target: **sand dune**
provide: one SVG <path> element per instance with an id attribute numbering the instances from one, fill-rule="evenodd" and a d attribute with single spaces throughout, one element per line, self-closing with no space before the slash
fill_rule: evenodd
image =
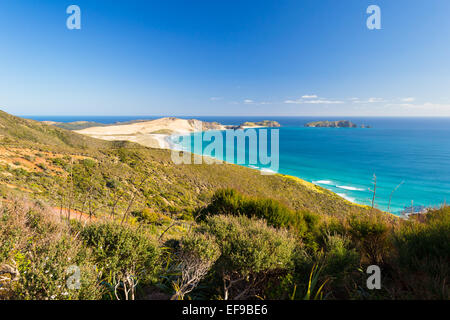
<path id="1" fill-rule="evenodd" d="M 228 127 L 218 123 L 204 122 L 199 120 L 191 119 L 187 120 L 183 119 L 169 117 L 154 120 L 124 125 L 116 125 L 97 127 L 92 127 L 75 131 L 75 132 L 92 137 L 100 139 L 112 141 L 121 140 L 129 141 L 138 143 L 142 145 L 154 148 L 170 149 L 170 144 L 167 139 L 171 135 L 189 134 L 190 133 L 208 130 L 224 130 Z"/>
<path id="2" fill-rule="evenodd" d="M 172 135 L 185 135 L 190 133 L 211 130 L 243 129 L 269 127 L 279 127 L 280 125 L 275 121 L 266 120 L 261 122 L 247 122 L 239 126 L 233 125 L 223 125 L 216 122 L 206 122 L 194 119 L 181 119 L 173 117 L 167 117 L 159 119 L 147 121 L 142 121 L 130 124 L 119 124 L 103 126 L 91 127 L 85 129 L 77 130 L 75 132 L 95 138 L 112 141 L 128 141 L 135 142 L 148 147 L 166 149 L 170 149 L 171 145 L 168 138 Z"/>

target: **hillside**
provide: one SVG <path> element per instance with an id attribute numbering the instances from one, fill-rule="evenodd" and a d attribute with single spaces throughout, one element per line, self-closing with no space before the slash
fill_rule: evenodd
<path id="1" fill-rule="evenodd" d="M 61 128 L 69 130 L 80 130 L 91 127 L 105 126 L 106 125 L 101 123 L 90 121 L 77 121 L 65 123 L 65 122 L 46 121 L 42 121 L 42 124 L 43 123 Z"/>
<path id="2" fill-rule="evenodd" d="M 108 145 L 102 141 L 91 139 L 88 137 L 73 133 L 60 128 L 36 121 L 21 118 L 10 115 L 0 110 L 0 144 L 7 145 L 15 145 L 39 147 L 40 146 L 50 146 L 56 148 L 60 147 L 65 148 L 92 149 L 100 147 L 108 147 Z"/>
<path id="3" fill-rule="evenodd" d="M 170 151 L 148 148 L 128 142 L 108 142 L 88 137 L 69 131 L 30 120 L 26 120 L 1 112 L 0 117 L 0 182 L 3 186 L 3 193 L 27 189 L 33 197 L 57 203 L 60 199 L 62 190 L 55 190 L 54 185 L 61 189 L 67 186 L 69 174 L 74 181 L 74 193 L 80 198 L 89 191 L 100 207 L 98 213 L 109 211 L 108 205 L 114 193 L 120 190 L 128 194 L 137 187 L 137 197 L 134 207 L 147 207 L 160 212 L 189 212 L 205 205 L 215 190 L 223 188 L 233 188 L 251 196 L 275 198 L 294 210 L 304 210 L 337 216 L 368 211 L 366 207 L 355 205 L 327 190 L 306 182 L 300 179 L 278 175 L 270 176 L 262 176 L 259 171 L 231 164 L 215 165 L 176 165 L 171 162 Z M 118 207 L 126 207 L 127 201 L 121 198 L 118 202 Z M 88 185 L 93 182 L 96 190 L 90 190 Z M 138 188 L 139 181 L 146 179 L 144 185 Z M 109 184 L 115 184 L 116 188 L 108 188 Z M 83 206 L 79 202 L 75 207 Z"/>

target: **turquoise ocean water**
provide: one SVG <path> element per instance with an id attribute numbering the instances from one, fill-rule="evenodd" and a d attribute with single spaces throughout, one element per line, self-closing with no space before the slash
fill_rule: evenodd
<path id="1" fill-rule="evenodd" d="M 247 121 L 257 121 L 266 119 L 275 120 L 281 123 L 282 127 L 279 132 L 280 142 L 279 173 L 296 176 L 324 187 L 351 201 L 362 204 L 371 204 L 374 173 L 377 177 L 376 206 L 383 210 L 387 209 L 390 195 L 393 189 L 401 183 L 400 187 L 392 194 L 391 211 L 398 214 L 413 201 L 414 206 L 438 206 L 450 199 L 450 118 L 358 118 L 344 117 L 358 124 L 366 124 L 373 127 L 369 129 L 323 128 L 304 128 L 306 122 L 318 120 L 340 120 L 342 117 L 184 117 L 235 125 Z M 136 119 L 149 119 L 157 117 L 104 117 L 80 116 L 74 117 L 40 116 L 31 118 L 36 120 L 69 121 L 84 120 L 111 123 Z M 256 167 L 263 167 L 257 163 Z"/>

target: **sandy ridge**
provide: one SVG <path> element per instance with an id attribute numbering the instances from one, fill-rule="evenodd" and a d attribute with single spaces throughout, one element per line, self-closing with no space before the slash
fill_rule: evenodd
<path id="1" fill-rule="evenodd" d="M 184 135 L 196 132 L 211 130 L 224 130 L 236 128 L 236 126 L 223 125 L 216 122 L 206 122 L 194 119 L 182 119 L 171 117 L 167 117 L 154 120 L 140 122 L 129 124 L 119 124 L 107 126 L 95 127 L 91 127 L 84 129 L 75 131 L 75 132 L 95 138 L 111 141 L 131 141 L 148 147 L 166 149 L 171 149 L 170 136 L 175 135 Z M 242 129 L 250 128 L 250 126 L 237 126 Z M 251 126 L 251 128 L 260 128 L 262 126 Z"/>

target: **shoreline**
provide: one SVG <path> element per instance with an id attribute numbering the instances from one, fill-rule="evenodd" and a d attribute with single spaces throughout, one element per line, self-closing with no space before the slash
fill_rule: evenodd
<path id="1" fill-rule="evenodd" d="M 330 192 L 344 200 L 356 206 L 360 206 L 370 208 L 370 206 L 350 200 L 354 198 L 335 192 L 318 184 L 313 181 L 308 181 L 301 177 L 296 176 L 273 171 L 268 175 L 279 175 L 288 178 L 292 179 L 298 182 L 308 186 L 310 188 L 319 188 L 324 189 Z M 166 135 L 164 138 L 169 148 L 164 148 L 167 150 L 176 151 L 180 151 L 188 152 L 194 155 L 211 158 L 215 160 L 221 160 L 222 164 L 235 165 L 258 171 L 263 175 L 264 169 L 250 164 L 249 165 L 241 164 L 225 161 L 225 160 L 202 154 L 198 154 L 191 151 L 177 149 L 170 140 L 172 136 L 173 137 L 184 136 L 179 134 L 172 135 Z M 383 212 L 388 213 L 396 217 L 400 217 L 398 215 L 378 209 Z M 220 131 L 225 131 L 223 130 L 217 130 Z"/>
<path id="2" fill-rule="evenodd" d="M 145 121 L 138 121 L 131 123 L 117 123 L 109 125 L 95 126 L 73 130 L 74 132 L 95 138 L 110 141 L 131 141 L 148 147 L 164 149 L 172 149 L 173 145 L 171 141 L 171 137 L 213 130 L 221 131 L 233 129 L 255 129 L 269 127 L 280 127 L 279 123 L 275 121 L 266 120 L 259 122 L 246 122 L 240 125 L 224 125 L 217 122 L 207 122 L 195 119 L 184 119 L 173 117 L 167 117 Z M 47 121 L 48 124 L 56 124 Z"/>
<path id="3" fill-rule="evenodd" d="M 185 136 L 200 132 L 212 130 L 222 132 L 232 128 L 248 129 L 251 128 L 257 129 L 270 127 L 257 125 L 247 126 L 237 126 L 223 125 L 216 122 L 208 123 L 193 119 L 189 120 L 174 118 L 162 118 L 154 120 L 139 122 L 131 124 L 117 124 L 108 126 L 96 127 L 92 127 L 80 130 L 75 130 L 75 132 L 99 139 L 114 141 L 128 141 L 140 144 L 146 147 L 168 150 L 183 151 L 205 157 L 213 158 L 215 160 L 219 160 L 227 164 L 233 164 L 259 171 L 262 175 L 279 174 L 285 176 L 291 176 L 276 172 L 268 172 L 265 169 L 255 165 L 238 164 L 202 154 L 197 154 L 189 150 L 183 150 L 173 141 L 174 137 Z M 336 192 L 312 181 L 308 181 L 301 177 L 292 175 L 292 177 L 299 179 L 318 188 L 322 188 L 332 193 L 342 199 L 354 205 L 367 207 L 369 205 L 356 202 L 354 198 L 345 194 Z"/>

